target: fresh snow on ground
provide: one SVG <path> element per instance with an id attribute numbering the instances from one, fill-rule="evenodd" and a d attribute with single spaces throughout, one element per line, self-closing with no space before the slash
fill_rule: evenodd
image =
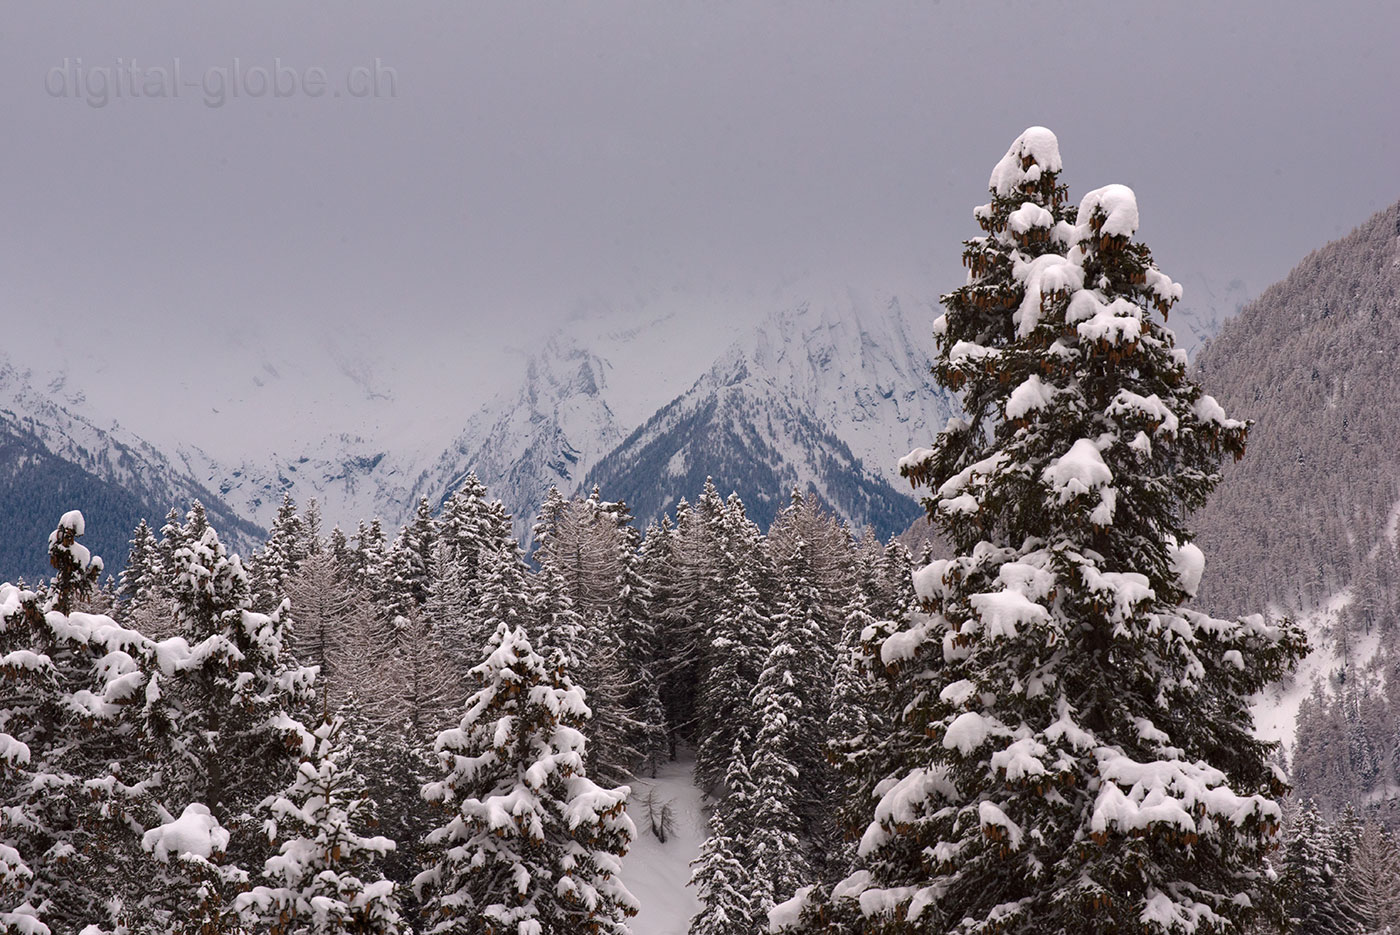
<path id="1" fill-rule="evenodd" d="M 632 935 L 686 935 L 691 917 L 701 909 L 694 889 L 687 886 L 690 876 L 689 862 L 698 856 L 701 844 L 708 834 L 708 820 L 701 791 L 693 784 L 693 756 L 683 756 L 676 762 L 664 764 L 655 779 L 639 778 L 629 782 L 633 792 L 627 810 L 638 828 L 638 837 L 623 861 L 622 880 L 641 904 L 640 912 L 630 923 Z M 672 804 L 675 820 L 675 833 L 663 844 L 652 834 L 645 804 L 648 793 L 654 790 L 658 807 L 668 802 Z"/>

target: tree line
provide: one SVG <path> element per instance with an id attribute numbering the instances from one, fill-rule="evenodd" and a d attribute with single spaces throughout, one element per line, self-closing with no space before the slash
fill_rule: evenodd
<path id="1" fill-rule="evenodd" d="M 846 702 L 858 638 L 876 617 L 900 618 L 914 600 L 904 548 L 853 534 L 797 491 L 766 534 L 747 518 L 743 503 L 708 484 L 697 499 L 640 534 L 624 504 L 549 493 L 534 528 L 535 551 L 527 557 L 511 534 L 511 517 L 473 476 L 435 514 L 426 501 L 390 542 L 377 521 L 323 533 L 318 506 L 284 500 L 264 545 L 244 563 L 225 549 L 200 505 L 168 515 L 158 535 L 144 520 L 135 531 L 118 585 L 97 586 L 100 562 L 81 546 L 82 515 L 69 513 L 53 538 L 54 579 L 39 588 L 4 586 L 3 626 L 5 794 L 11 808 L 2 835 L 9 929 L 75 933 L 92 924 L 104 931 L 458 931 L 467 919 L 585 923 L 621 933 L 636 904 L 617 879 L 617 860 L 635 833 L 619 783 L 693 750 L 699 782 L 716 791 L 734 769 L 752 774 L 772 814 L 753 821 L 776 835 L 753 916 L 787 894 L 842 835 L 825 802 L 843 792 L 823 750 L 830 722 L 856 750 L 865 727 Z M 711 873 L 702 861 L 695 881 L 705 892 Z"/>

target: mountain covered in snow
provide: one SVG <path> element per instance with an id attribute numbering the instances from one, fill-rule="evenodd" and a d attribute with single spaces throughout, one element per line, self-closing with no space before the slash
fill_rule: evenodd
<path id="1" fill-rule="evenodd" d="M 516 517 L 516 531 L 524 537 L 549 486 L 571 495 L 598 483 L 610 498 L 626 499 L 642 521 L 673 509 L 680 496 L 694 497 L 711 475 L 724 492 L 737 491 L 763 523 L 797 486 L 815 491 L 853 525 L 889 533 L 905 527 L 919 511 L 894 467 L 899 454 L 932 436 L 949 412 L 948 398 L 929 381 L 931 303 L 879 293 L 867 296 L 846 290 L 818 301 L 799 301 L 737 330 L 718 331 L 728 345 L 719 344 L 702 316 L 665 315 L 628 327 L 602 327 L 587 318 L 550 337 L 524 359 L 519 376 L 472 411 L 445 396 L 438 419 L 443 430 L 460 418 L 449 437 L 396 446 L 362 434 L 338 433 L 289 451 L 226 464 L 187 444 L 177 454 L 190 473 L 249 516 L 268 524 L 284 492 L 303 503 L 314 496 L 328 519 L 352 529 L 357 520 L 380 516 L 389 527 L 404 522 L 420 497 L 437 507 L 473 470 Z M 710 362 L 696 359 L 710 347 L 716 348 Z"/>
<path id="2" fill-rule="evenodd" d="M 92 414 L 85 393 L 60 380 L 36 387 L 33 375 L 0 356 L 0 576 L 27 575 L 32 581 L 48 571 L 46 541 L 60 516 L 75 505 L 102 517 L 85 542 L 115 570 L 123 565 L 131 531 L 143 517 L 158 531 L 170 507 L 185 507 L 194 499 L 202 500 L 212 521 L 234 548 L 245 551 L 262 538 L 263 530 L 203 485 L 151 443 L 128 432 L 115 422 L 102 423 Z"/>
<path id="3" fill-rule="evenodd" d="M 1396 581 L 1397 524 L 1400 520 L 1400 410 L 1400 371 L 1394 363 L 1400 347 L 1400 204 L 1375 215 L 1347 236 L 1314 252 L 1223 327 L 1197 358 L 1198 378 L 1234 417 L 1254 420 L 1245 457 L 1224 469 L 1224 479 L 1198 521 L 1200 540 L 1212 565 L 1202 597 L 1223 610 L 1243 612 L 1270 604 L 1287 612 L 1314 613 L 1343 592 L 1351 594 L 1348 613 L 1367 631 L 1382 619 L 1400 619 L 1400 585 Z"/>
<path id="4" fill-rule="evenodd" d="M 590 470 L 584 486 L 598 485 L 612 496 L 624 496 L 643 521 L 673 510 L 681 495 L 693 498 L 710 476 L 722 492 L 737 491 L 760 526 L 769 522 L 794 487 L 816 492 L 829 507 L 857 528 L 872 527 L 883 538 L 907 527 L 921 511 L 894 467 L 898 456 L 939 431 L 952 408 L 949 396 L 929 382 L 931 339 L 921 336 L 932 317 L 930 309 L 891 295 L 862 296 L 852 292 L 822 303 L 808 302 L 772 315 L 732 346 L 685 392 L 660 409 Z"/>

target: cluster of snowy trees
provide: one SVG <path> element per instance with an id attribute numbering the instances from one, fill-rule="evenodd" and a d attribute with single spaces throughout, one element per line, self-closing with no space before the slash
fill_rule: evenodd
<path id="1" fill-rule="evenodd" d="M 1400 453 L 1393 442 L 1400 432 L 1394 349 L 1400 345 L 1400 279 L 1396 265 L 1400 205 L 1390 205 L 1341 239 L 1309 255 L 1287 276 L 1226 324 L 1200 353 L 1196 366 L 1228 410 L 1256 420 L 1249 457 L 1230 467 L 1199 524 L 1200 541 L 1213 569 L 1202 596 L 1213 606 L 1235 613 L 1272 603 L 1292 610 L 1313 611 L 1344 587 L 1352 589 L 1348 626 L 1360 631 L 1379 625 L 1393 633 L 1400 616 L 1400 562 L 1396 554 L 1396 507 L 1400 500 Z"/>
<path id="2" fill-rule="evenodd" d="M 1385 646 L 1365 665 L 1343 665 L 1312 686 L 1311 694 L 1299 704 L 1295 741 L 1291 749 L 1290 774 L 1297 797 L 1314 801 L 1325 816 L 1336 816 L 1349 806 L 1361 808 L 1368 818 L 1383 822 L 1392 829 L 1400 825 L 1400 801 L 1395 797 L 1400 785 L 1400 701 L 1400 654 Z"/>
<path id="3" fill-rule="evenodd" d="M 1400 931 L 1400 847 L 1391 832 L 1377 822 L 1363 822 L 1349 805 L 1332 822 L 1326 819 L 1312 800 L 1306 800 L 1292 809 L 1280 859 L 1276 859 L 1283 877 L 1288 930 L 1297 935 L 1369 935 Z"/>
<path id="4" fill-rule="evenodd" d="M 0 585 L 0 930 L 36 935 L 70 932 L 350 932 L 448 931 L 623 932 L 636 904 L 617 878 L 618 862 L 636 832 L 623 807 L 629 791 L 590 780 L 583 728 L 592 713 L 569 672 L 584 665 L 567 594 L 550 603 L 522 582 L 504 582 L 500 555 L 478 554 L 481 575 L 450 577 L 436 519 L 408 529 L 388 551 L 367 529 L 357 549 L 317 531 L 314 508 L 304 518 L 287 502 L 268 543 L 245 567 L 225 549 L 198 502 L 184 518 L 172 514 L 159 539 L 142 523 L 116 594 L 93 588 L 103 565 L 78 542 L 86 522 L 77 510 L 66 514 L 49 540 L 54 579 L 41 588 Z M 446 644 L 468 637 L 425 615 L 430 600 L 446 607 L 448 582 L 477 588 L 491 618 L 468 617 L 479 637 L 470 666 Z M 425 529 L 432 531 L 431 576 L 407 551 Z"/>
<path id="5" fill-rule="evenodd" d="M 698 780 L 716 792 L 752 775 L 751 793 L 725 795 L 710 848 L 765 855 L 743 871 L 743 907 L 712 903 L 750 928 L 812 871 L 825 871 L 847 830 L 827 803 L 845 796 L 845 780 L 826 758 L 826 739 L 835 730 L 858 761 L 869 726 L 860 712 L 859 638 L 877 617 L 902 620 L 914 603 L 909 556 L 901 546 L 855 536 L 798 491 L 766 534 L 713 485 L 641 535 L 623 504 L 549 493 L 534 529 L 535 552 L 527 558 L 511 534 L 511 515 L 472 476 L 435 514 L 427 501 L 389 543 L 378 522 L 323 533 L 317 505 L 284 500 L 265 545 L 244 564 L 225 550 L 198 502 L 184 517 L 172 510 L 159 534 L 141 522 L 118 586 L 95 587 L 99 564 L 75 542 L 83 523 L 71 513 L 55 536 L 81 559 L 41 589 L 6 586 L 0 663 L 20 688 L 4 700 L 8 787 L 29 810 L 13 812 L 3 826 L 12 928 L 74 933 L 91 924 L 104 931 L 239 930 L 469 931 L 486 920 L 503 932 L 538 919 L 544 931 L 624 931 L 636 904 L 617 879 L 618 859 L 635 833 L 619 781 L 694 748 Z M 701 860 L 695 882 L 706 894 L 721 887 Z M 67 789 L 62 814 L 50 814 L 59 787 Z"/>

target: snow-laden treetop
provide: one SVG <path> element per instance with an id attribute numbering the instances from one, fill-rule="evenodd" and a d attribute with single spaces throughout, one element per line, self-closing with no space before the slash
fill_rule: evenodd
<path id="1" fill-rule="evenodd" d="M 82 537 L 85 533 L 85 521 L 82 513 L 78 510 L 71 510 L 63 514 L 59 522 L 59 527 L 69 529 L 75 537 Z"/>
<path id="2" fill-rule="evenodd" d="M 1138 230 L 1139 216 L 1135 193 L 1127 185 L 1111 184 L 1086 193 L 1082 199 L 1078 211 L 1078 217 L 1081 225 L 1089 223 L 1097 211 L 1105 217 L 1097 233 L 1110 236 L 1130 237 Z"/>
<path id="3" fill-rule="evenodd" d="M 988 187 L 1001 197 L 1010 196 L 1026 182 L 1038 180 L 1042 172 L 1058 173 L 1062 168 L 1058 142 L 1054 133 L 1045 127 L 1033 126 L 1022 132 L 1011 145 L 1007 152 L 993 169 Z"/>

